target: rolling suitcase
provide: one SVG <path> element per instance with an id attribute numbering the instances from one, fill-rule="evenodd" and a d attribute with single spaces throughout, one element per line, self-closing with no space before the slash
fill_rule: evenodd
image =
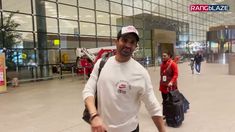
<path id="1" fill-rule="evenodd" d="M 183 103 L 180 96 L 181 96 L 179 91 L 178 90 L 174 90 L 169 92 L 168 97 L 166 100 L 163 104 L 163 112 L 166 118 L 166 122 L 168 126 L 173 127 L 179 127 L 182 123 L 184 119 L 184 116 Z"/>

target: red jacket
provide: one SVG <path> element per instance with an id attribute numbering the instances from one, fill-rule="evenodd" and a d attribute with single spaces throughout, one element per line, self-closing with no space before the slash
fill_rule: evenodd
<path id="1" fill-rule="evenodd" d="M 177 89 L 177 84 L 178 72 L 178 68 L 176 63 L 171 59 L 170 58 L 167 62 L 163 62 L 160 67 L 160 75 L 161 77 L 160 82 L 160 86 L 159 90 L 163 93 L 166 93 L 164 94 L 168 93 L 168 89 L 167 91 L 168 85 L 171 81 L 173 85 L 172 88 L 172 90 Z M 166 76 L 166 81 L 163 81 L 163 76 Z M 168 65 L 169 67 L 168 69 L 167 70 Z M 170 67 L 169 65 L 171 63 Z"/>

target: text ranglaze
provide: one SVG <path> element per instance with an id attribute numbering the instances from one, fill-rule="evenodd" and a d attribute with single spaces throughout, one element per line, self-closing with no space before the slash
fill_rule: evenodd
<path id="1" fill-rule="evenodd" d="M 190 5 L 190 11 L 195 12 L 224 12 L 229 11 L 229 6 L 227 5 L 212 5 L 198 4 L 193 4 L 195 5 Z"/>

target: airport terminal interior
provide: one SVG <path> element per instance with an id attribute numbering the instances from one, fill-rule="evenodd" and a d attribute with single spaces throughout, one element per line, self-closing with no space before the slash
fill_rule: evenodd
<path id="1" fill-rule="evenodd" d="M 161 102 L 161 94 L 159 90 L 160 68 L 162 61 L 162 52 L 167 50 L 171 52 L 178 64 L 179 70 L 178 86 L 180 90 L 190 102 L 190 108 L 186 114 L 182 125 L 178 128 L 169 127 L 165 124 L 168 132 L 235 132 L 235 117 L 233 113 L 235 109 L 231 102 L 235 99 L 233 95 L 235 84 L 235 0 L 229 0 L 19 0 L 0 0 L 0 115 L 0 132 L 89 132 L 91 127 L 81 119 L 84 106 L 82 91 L 96 61 L 106 52 L 115 52 L 115 41 L 119 30 L 124 26 L 133 25 L 138 30 L 140 38 L 137 48 L 133 54 L 133 58 L 146 68 L 150 74 L 156 97 Z M 155 127 L 143 105 L 139 113 L 140 132 L 153 132 L 158 131 Z M 197 52 L 203 55 L 202 70 L 200 74 L 191 74 L 190 60 Z M 212 5 L 227 6 L 226 10 L 202 10 L 194 11 L 192 7 L 198 5 Z"/>

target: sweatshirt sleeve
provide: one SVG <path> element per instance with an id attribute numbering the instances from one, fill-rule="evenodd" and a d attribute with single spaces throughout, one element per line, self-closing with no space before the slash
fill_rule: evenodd
<path id="1" fill-rule="evenodd" d="M 145 91 L 144 89 L 143 93 L 141 97 L 142 102 L 143 101 L 148 112 L 151 116 L 162 116 L 162 108 L 155 95 L 154 92 L 151 80 L 149 75 L 146 70 L 146 75 L 144 79 L 145 79 Z"/>
<path id="2" fill-rule="evenodd" d="M 171 67 L 173 71 L 173 76 L 170 82 L 172 82 L 173 83 L 174 81 L 175 83 L 178 77 L 178 69 L 177 64 L 173 62 L 171 66 Z"/>
<path id="3" fill-rule="evenodd" d="M 95 64 L 89 79 L 88 80 L 84 88 L 82 93 L 83 97 L 83 101 L 84 100 L 88 97 L 90 96 L 94 96 L 96 91 L 96 87 L 98 76 L 98 72 L 99 66 L 101 59 L 99 59 Z"/>

